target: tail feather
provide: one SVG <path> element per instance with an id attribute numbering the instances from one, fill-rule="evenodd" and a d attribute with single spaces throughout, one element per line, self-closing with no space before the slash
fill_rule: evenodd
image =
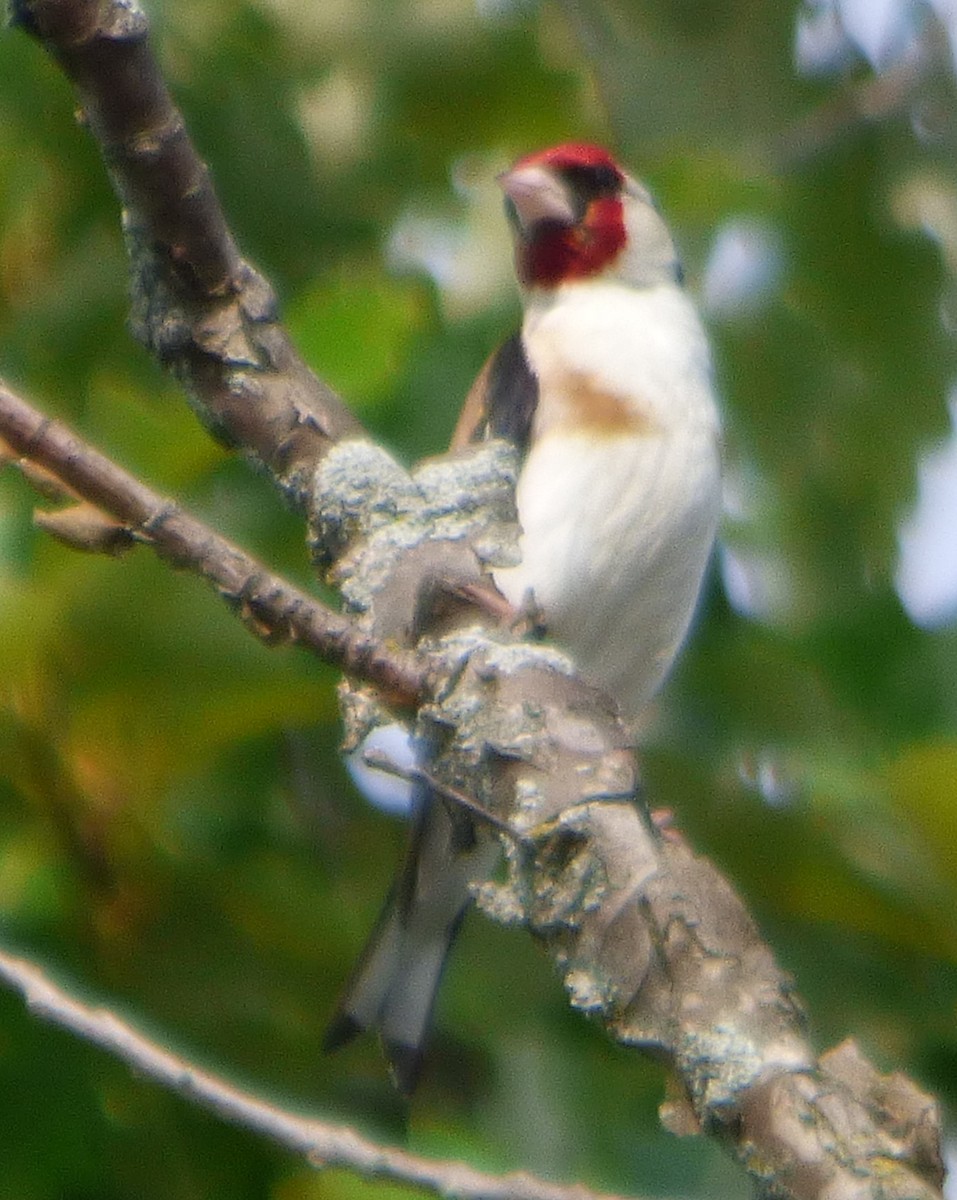
<path id="1" fill-rule="evenodd" d="M 470 834 L 466 848 L 459 828 L 442 805 L 431 800 L 415 827 L 406 860 L 325 1034 L 324 1049 L 335 1050 L 366 1030 L 378 1030 L 396 1087 L 406 1096 L 412 1092 L 418 1079 L 431 1018 L 447 957 L 471 898 L 470 882 L 488 876 L 498 852 L 497 843 L 486 834 Z"/>
<path id="2" fill-rule="evenodd" d="M 328 1023 L 323 1038 L 322 1045 L 324 1052 L 331 1053 L 348 1044 L 364 1031 L 365 1027 L 344 1011 L 337 1011 Z"/>
<path id="3" fill-rule="evenodd" d="M 388 896 L 378 919 L 356 963 L 325 1034 L 324 1049 L 332 1051 L 346 1044 L 365 1030 L 377 1027 L 395 977 L 399 974 L 403 957 L 404 933 L 393 887 Z"/>
<path id="4" fill-rule="evenodd" d="M 395 1086 L 400 1095 L 407 1098 L 413 1094 L 419 1082 L 425 1057 L 423 1046 L 412 1046 L 390 1041 L 383 1037 L 382 1045 L 389 1068 L 390 1075 Z"/>

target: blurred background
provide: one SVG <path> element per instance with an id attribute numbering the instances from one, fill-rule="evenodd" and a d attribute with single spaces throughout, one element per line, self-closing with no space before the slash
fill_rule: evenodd
<path id="1" fill-rule="evenodd" d="M 495 174 L 516 154 L 572 136 L 605 140 L 653 187 L 673 225 L 713 335 L 727 427 L 727 509 L 722 542 L 691 645 L 649 719 L 644 765 L 648 796 L 731 876 L 796 981 L 820 1050 L 851 1034 L 882 1069 L 907 1071 L 951 1109 L 957 1100 L 957 162 L 957 7 L 949 0 L 323 0 L 152 0 L 157 49 L 246 254 L 276 282 L 290 328 L 310 363 L 344 393 L 370 428 L 407 461 L 443 448 L 464 392 L 488 351 L 519 319 Z M 404 839 L 402 822 L 370 809 L 349 786 L 338 759 L 334 675 L 305 654 L 259 646 L 196 580 L 172 573 L 144 551 L 119 562 L 73 554 L 32 529 L 33 493 L 9 468 L 0 475 L 0 941 L 199 1060 L 294 1107 L 352 1121 L 367 1133 L 497 1170 L 522 1168 L 643 1196 L 747 1196 L 749 1184 L 712 1144 L 666 1135 L 656 1119 L 665 1084 L 659 1068 L 617 1047 L 566 1006 L 558 979 L 527 936 L 470 918 L 446 982 L 426 1077 L 410 1107 L 396 1097 L 371 1039 L 326 1059 L 319 1042 L 337 993 L 376 914 Z M 0 374 L 32 400 L 299 582 L 310 584 L 302 530 L 263 480 L 204 436 L 177 391 L 125 332 L 125 264 L 116 205 L 64 80 L 22 32 L 0 33 Z M 27 1017 L 18 998 L 0 991 L 0 1196 L 28 1200 L 371 1197 L 384 1188 L 307 1167 L 133 1076 L 103 1054 Z"/>

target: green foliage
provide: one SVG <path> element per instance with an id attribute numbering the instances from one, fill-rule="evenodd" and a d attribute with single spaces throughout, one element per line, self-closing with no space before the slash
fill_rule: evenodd
<path id="1" fill-rule="evenodd" d="M 371 427 L 408 458 L 441 450 L 470 377 L 515 316 L 505 236 L 488 181 L 513 154 L 570 135 L 610 139 L 655 187 L 685 249 L 692 287 L 700 287 L 713 230 L 741 215 L 775 228 L 782 248 L 782 282 L 760 310 L 712 320 L 727 415 L 729 469 L 740 501 L 727 540 L 780 590 L 752 617 L 732 610 L 715 579 L 693 641 L 648 730 L 647 790 L 743 890 L 808 1003 L 820 1047 L 854 1034 L 877 1060 L 957 1099 L 957 638 L 952 625 L 919 630 L 894 594 L 898 525 L 914 499 L 918 456 L 945 434 L 954 349 L 939 317 L 951 286 L 947 254 L 920 229 L 929 186 L 954 200 L 952 111 L 935 141 L 919 141 L 902 112 L 823 140 L 805 119 L 869 76 L 810 86 L 794 76 L 791 7 L 767 0 L 475 6 L 468 0 L 348 0 L 319 4 L 164 0 L 151 14 L 166 70 L 246 253 L 277 283 L 296 341 Z M 328 1059 L 319 1052 L 323 1025 L 387 886 L 403 832 L 352 794 L 338 760 L 333 675 L 303 654 L 263 649 L 197 581 L 175 575 L 141 551 L 122 561 L 82 559 L 34 532 L 28 487 L 9 469 L 0 474 L 0 935 L 201 1058 L 298 1105 L 355 1120 L 371 1132 L 494 1169 L 525 1167 L 645 1195 L 744 1195 L 745 1183 L 709 1144 L 674 1141 L 657 1127 L 661 1074 L 566 1011 L 559 984 L 523 937 L 473 921 L 467 928 L 443 997 L 429 1075 L 408 1111 L 391 1091 L 374 1044 Z M 261 479 L 209 443 L 175 389 L 124 332 L 125 269 L 116 204 L 60 74 L 20 32 L 0 34 L 0 373 L 128 466 L 303 583 L 309 577 L 301 531 Z M 135 1078 L 94 1050 L 40 1025 L 0 993 L 0 1197 L 366 1197 L 379 1190 L 342 1174 L 322 1176 Z M 409 263 L 434 256 L 449 239 L 436 283 Z M 472 265 L 450 283 L 457 255 Z"/>

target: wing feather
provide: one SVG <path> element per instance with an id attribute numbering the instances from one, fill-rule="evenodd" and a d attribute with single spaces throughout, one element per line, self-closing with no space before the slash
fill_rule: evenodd
<path id="1" fill-rule="evenodd" d="M 520 332 L 508 339 L 488 358 L 468 394 L 451 441 L 451 450 L 459 449 L 470 443 L 494 437 L 501 437 L 515 444 L 523 455 L 528 447 L 539 394 L 538 380 L 527 361 Z"/>

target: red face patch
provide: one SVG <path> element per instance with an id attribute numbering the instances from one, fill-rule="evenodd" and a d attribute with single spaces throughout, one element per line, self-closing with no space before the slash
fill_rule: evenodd
<path id="1" fill-rule="evenodd" d="M 576 225 L 544 224 L 536 231 L 531 241 L 519 247 L 517 254 L 517 273 L 524 286 L 551 287 L 563 282 L 585 278 L 600 272 L 615 259 L 625 245 L 626 237 L 621 200 L 616 195 L 593 199 L 589 204 L 582 221 Z"/>

